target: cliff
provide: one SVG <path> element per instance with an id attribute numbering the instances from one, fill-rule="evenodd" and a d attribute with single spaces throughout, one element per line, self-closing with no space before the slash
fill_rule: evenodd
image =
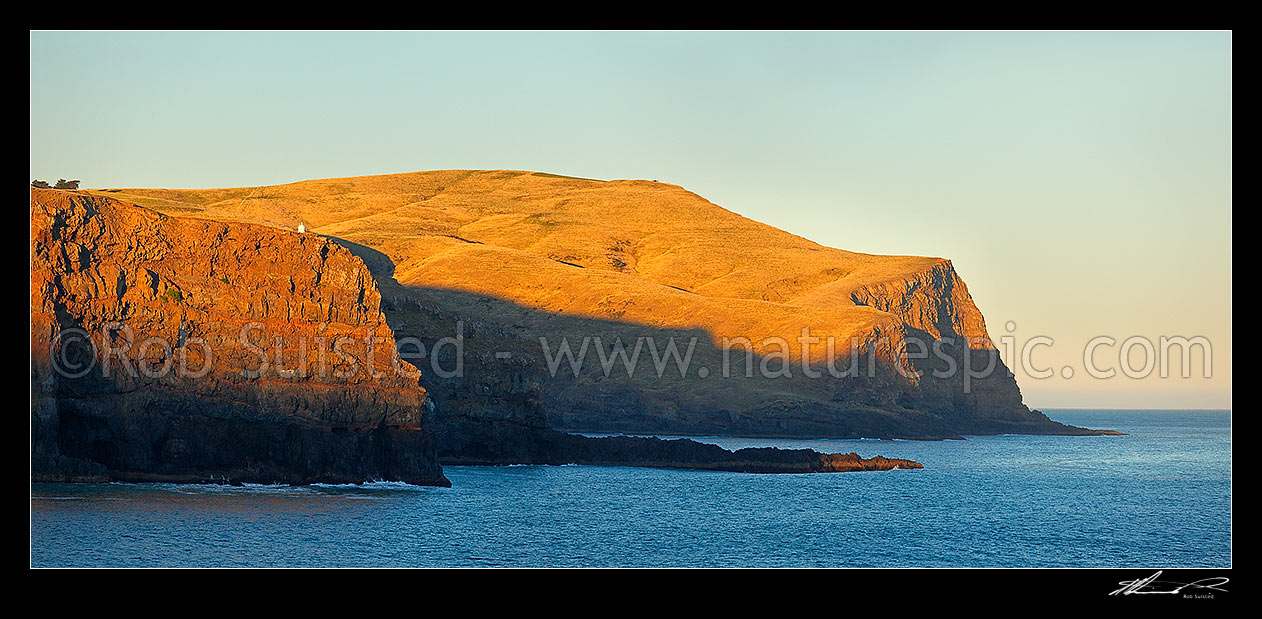
<path id="1" fill-rule="evenodd" d="M 116 189 L 96 192 L 183 216 L 312 230 L 337 240 L 365 261 L 384 293 L 386 318 L 397 333 L 419 339 L 431 353 L 442 338 L 462 338 L 461 373 L 448 379 L 431 370 L 422 377 L 442 425 L 482 428 L 543 426 L 562 430 L 613 433 L 706 434 L 940 439 L 976 433 L 1090 434 L 1094 431 L 1057 424 L 1024 405 L 1018 386 L 987 336 L 983 317 L 951 263 L 941 258 L 869 255 L 831 248 L 734 214 L 677 185 L 645 181 L 599 181 L 528 172 L 452 170 L 299 182 L 280 186 L 198 190 Z M 440 431 L 443 445 L 470 444 L 468 433 Z M 419 364 L 455 364 L 451 348 Z"/>
<path id="2" fill-rule="evenodd" d="M 361 259 L 327 239 L 259 226 L 170 217 L 105 198 L 69 192 L 35 189 L 31 201 L 32 480 L 217 481 L 275 483 L 341 483 L 386 480 L 447 486 L 423 414 L 426 395 L 415 367 L 394 359 L 395 339 L 379 307 L 380 295 Z"/>
<path id="3" fill-rule="evenodd" d="M 397 353 L 418 342 L 435 350 L 436 335 L 464 327 L 461 318 L 402 295 L 396 281 L 379 273 L 384 263 L 364 246 L 265 226 L 171 217 L 99 195 L 36 189 L 31 199 L 31 444 L 33 481 L 150 481 L 232 483 L 357 483 L 374 479 L 430 485 L 448 485 L 438 460 L 464 464 L 582 464 L 648 466 L 769 473 L 839 472 L 921 467 L 916 462 L 799 450 L 747 449 L 734 452 L 692 441 L 626 437 L 588 438 L 548 429 L 532 364 L 521 356 L 508 372 L 476 372 L 476 381 L 437 372 L 427 380 L 442 394 L 440 407 L 417 382 L 425 375 Z M 514 345 L 485 332 L 479 345 L 500 349 Z M 390 295 L 385 304 L 365 261 L 374 267 Z M 383 304 L 407 334 L 397 334 L 386 321 Z M 484 368 L 495 355 L 483 350 L 473 362 Z"/>

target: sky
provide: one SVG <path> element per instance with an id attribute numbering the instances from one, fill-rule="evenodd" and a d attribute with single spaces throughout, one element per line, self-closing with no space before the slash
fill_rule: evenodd
<path id="1" fill-rule="evenodd" d="M 30 42 L 31 179 L 80 179 L 83 187 L 224 187 L 436 169 L 517 169 L 602 179 L 649 179 L 678 184 L 728 209 L 831 247 L 870 253 L 950 257 L 986 318 L 990 333 L 1015 371 L 1027 404 L 1035 408 L 1230 408 L 1231 397 L 1231 272 L 1232 36 L 1226 32 L 579 32 L 31 32 Z M 1205 338 L 1191 357 L 1191 378 L 1181 377 L 1179 349 L 1171 347 L 1168 377 L 1160 377 L 1161 337 Z M 1100 336 L 1091 367 L 1112 377 L 1091 377 L 1084 359 L 1089 341 Z M 1208 379 L 1201 350 L 1210 349 Z"/>

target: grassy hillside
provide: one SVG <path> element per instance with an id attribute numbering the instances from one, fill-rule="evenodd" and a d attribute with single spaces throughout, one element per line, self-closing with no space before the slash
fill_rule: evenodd
<path id="1" fill-rule="evenodd" d="M 391 175 L 319 180 L 267 187 L 200 190 L 125 189 L 96 192 L 175 215 L 260 223 L 294 230 L 303 221 L 307 230 L 381 250 L 393 263 L 393 277 L 404 286 L 452 289 L 499 298 L 548 312 L 633 322 L 660 327 L 698 327 L 717 337 L 746 336 L 757 342 L 768 334 L 794 339 L 805 324 L 817 335 L 844 337 L 868 332 L 884 313 L 852 303 L 849 294 L 857 288 L 907 277 L 944 262 L 936 258 L 867 255 L 830 248 L 734 214 L 678 186 L 646 181 L 597 181 L 518 171 L 437 171 Z"/>
<path id="2" fill-rule="evenodd" d="M 363 258 L 379 282 L 392 328 L 427 339 L 452 334 L 459 322 L 471 344 L 472 381 L 487 380 L 476 394 L 467 384 L 452 388 L 466 406 L 493 407 L 496 390 L 518 390 L 520 382 L 548 384 L 540 392 L 553 422 L 577 428 L 660 429 L 800 434 L 942 436 L 977 423 L 955 424 L 952 418 L 1031 422 L 1014 380 L 1002 369 L 972 392 L 963 388 L 959 373 L 945 380 L 899 377 L 892 368 L 928 365 L 899 358 L 897 349 L 911 335 L 964 340 L 952 353 L 958 365 L 977 353 L 994 354 L 980 313 L 947 259 L 870 255 L 830 248 L 732 213 L 678 186 L 648 181 L 602 181 L 520 171 L 465 171 L 455 170 L 307 181 L 277 186 L 195 190 L 109 189 L 94 192 L 177 216 L 257 223 L 292 230 L 303 224 L 307 231 L 337 239 Z M 639 359 L 633 376 L 604 370 L 593 349 L 578 374 L 543 376 L 540 337 L 554 348 L 566 337 L 574 351 L 595 336 L 607 350 L 619 339 L 630 349 L 639 340 L 650 340 L 661 350 L 676 337 L 681 353 L 689 341 L 697 341 L 690 371 L 655 372 L 648 349 Z M 829 359 L 828 338 L 835 342 L 833 357 L 845 358 L 855 342 L 882 359 L 881 373 L 846 382 L 835 378 L 809 379 L 796 369 L 805 356 L 817 370 Z M 715 377 L 726 360 L 742 375 L 747 344 L 760 368 L 793 365 L 794 376 Z M 511 350 L 524 379 L 511 378 L 497 353 Z M 806 327 L 815 339 L 806 351 L 800 338 Z M 443 388 L 426 383 L 441 401 Z"/>

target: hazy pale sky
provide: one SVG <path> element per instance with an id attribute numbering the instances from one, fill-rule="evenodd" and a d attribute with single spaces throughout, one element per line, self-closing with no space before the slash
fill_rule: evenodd
<path id="1" fill-rule="evenodd" d="M 1038 335 L 1054 340 L 1031 355 L 1035 368 L 1053 368 L 1057 376 L 1040 380 L 1017 369 L 1017 381 L 1031 407 L 1226 408 L 1231 404 L 1231 323 L 1232 37 L 1230 32 L 538 32 L 193 33 L 35 32 L 31 34 L 31 179 L 81 179 L 84 187 L 215 187 L 272 184 L 319 178 L 452 168 L 532 170 L 603 179 L 642 178 L 679 184 L 730 210 L 833 247 L 872 253 L 950 257 L 983 312 L 994 340 L 1012 335 L 1016 352 Z M 1160 336 L 1205 337 L 1212 345 L 1212 378 L 1201 378 L 1200 354 L 1193 354 L 1194 378 L 1181 379 L 1176 358 L 1169 377 L 1128 378 L 1120 372 L 1119 349 L 1133 335 L 1158 345 Z M 1096 368 L 1119 370 L 1111 379 L 1091 378 L 1084 369 L 1084 344 L 1100 335 L 1117 343 L 1096 349 Z M 1134 346 L 1131 368 L 1141 369 L 1142 344 Z"/>

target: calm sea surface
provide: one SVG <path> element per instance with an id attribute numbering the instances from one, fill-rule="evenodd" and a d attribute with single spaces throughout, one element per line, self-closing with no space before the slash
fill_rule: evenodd
<path id="1" fill-rule="evenodd" d="M 729 448 L 769 445 L 907 458 L 924 463 L 925 470 L 807 475 L 761 475 L 619 467 L 556 466 L 445 467 L 454 488 L 424 488 L 395 484 L 326 487 L 218 486 L 121 484 L 34 484 L 31 503 L 31 566 L 558 566 L 1095 567 L 1231 567 L 1231 424 L 1227 411 L 1046 411 L 1059 422 L 1131 433 L 1120 437 L 993 436 L 943 442 L 702 438 Z"/>

